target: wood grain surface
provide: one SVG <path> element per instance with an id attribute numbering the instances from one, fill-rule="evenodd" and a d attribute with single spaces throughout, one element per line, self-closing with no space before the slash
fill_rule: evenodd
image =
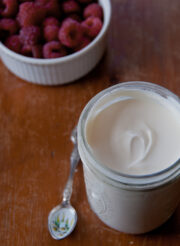
<path id="1" fill-rule="evenodd" d="M 50 246 L 62 245 L 66 246 L 79 245 L 107 245 L 124 246 L 128 245 L 139 246 L 180 246 L 180 205 L 170 220 L 153 232 L 137 236 L 124 234 L 111 229 L 104 225 L 91 210 L 88 204 L 84 184 L 82 166 L 79 166 L 75 176 L 72 203 L 78 213 L 78 222 L 75 231 L 67 238 L 61 241 L 55 241 L 49 235 L 47 227 L 47 217 L 50 210 L 61 201 L 61 194 L 68 176 L 69 168 L 69 157 L 72 147 L 69 137 L 72 129 L 75 125 L 84 106 L 96 93 L 118 82 L 135 80 L 150 81 L 165 86 L 180 96 L 180 0 L 112 0 L 113 14 L 109 33 L 107 50 L 103 58 L 96 68 L 88 75 L 79 81 L 64 86 L 44 87 L 26 83 L 9 72 L 0 61 L 0 246 Z"/>

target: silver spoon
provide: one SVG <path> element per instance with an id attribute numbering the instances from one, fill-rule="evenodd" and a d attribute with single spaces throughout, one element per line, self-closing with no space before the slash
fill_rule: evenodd
<path id="1" fill-rule="evenodd" d="M 71 140 L 74 144 L 74 148 L 71 155 L 70 160 L 71 167 L 69 176 L 65 188 L 63 192 L 63 196 L 62 203 L 51 210 L 48 217 L 48 225 L 49 231 L 51 235 L 54 239 L 59 240 L 64 238 L 68 236 L 74 229 L 77 222 L 77 214 L 75 209 L 71 206 L 70 201 L 70 200 L 72 193 L 73 178 L 75 170 L 80 159 L 77 146 L 77 128 L 75 127 L 72 132 L 71 136 Z"/>

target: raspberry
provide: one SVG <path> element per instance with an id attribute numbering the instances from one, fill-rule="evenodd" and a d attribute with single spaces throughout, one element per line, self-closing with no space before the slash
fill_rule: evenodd
<path id="1" fill-rule="evenodd" d="M 13 35 L 11 36 L 10 36 L 6 39 L 5 44 L 8 48 L 15 52 L 20 53 L 21 51 L 22 44 L 21 43 L 18 35 Z"/>
<path id="2" fill-rule="evenodd" d="M 43 32 L 45 40 L 48 41 L 58 40 L 58 35 L 60 23 L 59 22 L 56 18 L 52 17 L 48 17 L 50 18 L 46 18 L 43 23 Z"/>
<path id="3" fill-rule="evenodd" d="M 13 19 L 5 18 L 3 19 L 1 19 L 0 22 L 0 30 L 6 31 L 10 33 L 8 34 L 14 34 L 18 31 L 19 27 L 17 21 Z"/>
<path id="4" fill-rule="evenodd" d="M 5 8 L 0 10 L 0 14 L 4 17 L 11 17 L 15 16 L 18 10 L 18 1 L 16 0 L 3 0 L 2 2 L 5 6 Z"/>
<path id="5" fill-rule="evenodd" d="M 102 27 L 102 21 L 97 17 L 90 16 L 92 17 L 88 17 L 85 21 L 82 22 L 82 27 L 84 28 L 84 32 L 88 37 L 93 38 L 97 36 L 100 31 Z"/>
<path id="6" fill-rule="evenodd" d="M 24 45 L 21 50 L 21 54 L 25 56 L 37 58 L 43 58 L 42 50 L 42 46 L 40 45 L 31 45 L 33 46 L 28 45 Z"/>
<path id="7" fill-rule="evenodd" d="M 103 12 L 102 8 L 99 4 L 95 3 L 93 3 L 89 5 L 84 9 L 84 11 L 83 15 L 85 19 L 86 19 L 91 16 L 97 17 L 101 19 L 103 18 Z"/>
<path id="8" fill-rule="evenodd" d="M 60 25 L 59 21 L 55 18 L 53 17 L 49 17 L 45 19 L 43 23 L 43 25 L 44 27 L 49 25 L 53 25 L 60 26 Z"/>
<path id="9" fill-rule="evenodd" d="M 34 58 L 43 58 L 42 47 L 41 45 L 34 45 L 36 46 L 32 46 L 32 54 Z"/>
<path id="10" fill-rule="evenodd" d="M 81 22 L 82 21 L 81 17 L 77 14 L 73 13 L 74 14 L 70 14 L 66 17 L 69 18 L 70 18 L 76 21 Z"/>
<path id="11" fill-rule="evenodd" d="M 19 21 L 21 26 L 27 26 L 36 25 L 40 24 L 43 20 L 46 14 L 46 11 L 44 7 L 40 6 L 36 6 L 35 3 L 31 2 L 26 2 L 21 4 L 20 4 L 18 16 L 18 21 Z"/>
<path id="12" fill-rule="evenodd" d="M 91 41 L 88 37 L 83 37 L 83 39 L 82 39 L 80 44 L 74 49 L 75 51 L 79 51 L 87 46 Z"/>
<path id="13" fill-rule="evenodd" d="M 62 3 L 62 8 L 64 12 L 64 13 L 68 14 L 71 13 L 75 13 L 80 11 L 80 7 L 78 3 L 74 0 L 68 0 Z"/>
<path id="14" fill-rule="evenodd" d="M 32 46 L 28 45 L 23 45 L 21 51 L 21 53 L 22 55 L 32 57 Z"/>
<path id="15" fill-rule="evenodd" d="M 31 46 L 36 44 L 40 41 L 41 37 L 41 32 L 39 27 L 35 26 L 29 26 L 27 27 L 23 27 L 20 31 L 20 41 L 25 45 L 29 45 Z"/>
<path id="16" fill-rule="evenodd" d="M 83 3 L 89 3 L 93 1 L 91 0 L 78 0 L 78 2 Z"/>
<path id="17" fill-rule="evenodd" d="M 70 48 L 76 47 L 80 42 L 82 40 L 83 34 L 83 30 L 80 24 L 76 21 L 69 18 L 64 21 L 63 22 L 61 27 L 59 31 L 59 36 L 58 34 L 59 39 L 62 43 L 64 45 Z"/>
<path id="18" fill-rule="evenodd" d="M 46 27 L 45 25 L 43 32 L 45 40 L 48 41 L 58 40 L 58 36 L 59 28 L 57 25 L 47 25 Z"/>
<path id="19" fill-rule="evenodd" d="M 47 16 L 53 16 L 59 18 L 61 14 L 60 7 L 58 0 L 36 0 L 35 3 L 38 6 L 42 7 L 46 9 L 46 12 Z"/>
<path id="20" fill-rule="evenodd" d="M 25 2 L 32 2 L 32 0 L 19 0 L 19 2 L 22 2 L 20 3 Z"/>
<path id="21" fill-rule="evenodd" d="M 44 58 L 56 58 L 65 56 L 67 53 L 65 49 L 59 41 L 53 41 L 46 43 L 43 47 L 43 54 Z"/>

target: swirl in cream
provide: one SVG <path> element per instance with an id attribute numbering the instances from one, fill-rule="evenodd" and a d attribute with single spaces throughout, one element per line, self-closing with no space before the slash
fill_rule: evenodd
<path id="1" fill-rule="evenodd" d="M 150 152 L 151 150 L 153 141 L 152 132 L 144 123 L 143 125 L 139 124 L 142 126 L 141 129 L 135 130 L 127 130 L 124 134 L 124 141 L 127 141 L 127 150 L 129 150 L 129 155 L 131 159 L 131 160 L 129 163 L 129 167 L 133 167 L 133 166 L 137 165 L 145 159 Z"/>

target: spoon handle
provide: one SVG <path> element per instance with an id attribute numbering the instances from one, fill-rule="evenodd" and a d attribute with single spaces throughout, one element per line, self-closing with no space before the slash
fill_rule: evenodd
<path id="1" fill-rule="evenodd" d="M 70 159 L 71 169 L 70 167 L 70 172 L 67 183 L 66 184 L 65 188 L 63 192 L 63 204 L 65 205 L 69 203 L 70 201 L 70 200 L 72 193 L 72 189 L 74 173 L 78 163 L 80 159 L 77 146 L 76 144 L 72 152 Z"/>

